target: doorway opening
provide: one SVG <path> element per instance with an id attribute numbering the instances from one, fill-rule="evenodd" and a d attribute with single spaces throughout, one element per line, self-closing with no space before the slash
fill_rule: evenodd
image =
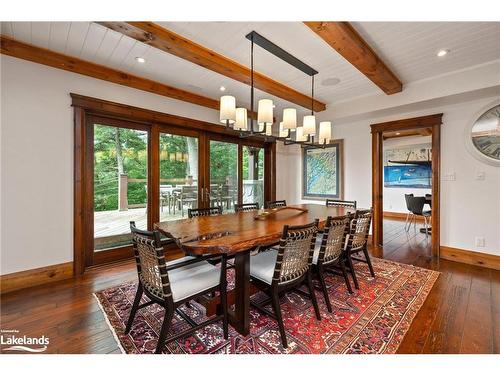
<path id="1" fill-rule="evenodd" d="M 375 124 L 371 125 L 372 139 L 372 202 L 374 213 L 372 241 L 376 255 L 383 256 L 392 253 L 401 247 L 417 250 L 418 255 L 439 257 L 440 215 L 439 197 L 440 187 L 440 127 L 442 123 L 442 114 L 426 116 Z"/>

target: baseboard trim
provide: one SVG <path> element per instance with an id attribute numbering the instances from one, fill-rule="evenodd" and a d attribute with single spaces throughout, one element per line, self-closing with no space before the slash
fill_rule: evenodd
<path id="1" fill-rule="evenodd" d="M 407 216 L 407 214 L 405 213 L 393 212 L 383 211 L 383 217 L 386 218 L 401 220 L 406 220 Z M 420 222 L 424 222 L 424 221 L 423 217 L 419 216 L 415 216 L 416 221 Z"/>
<path id="2" fill-rule="evenodd" d="M 73 277 L 73 262 L 52 265 L 35 269 L 17 272 L 0 276 L 0 294 L 4 294 L 10 292 L 40 285 L 52 282 L 68 279 Z"/>
<path id="3" fill-rule="evenodd" d="M 500 256 L 496 255 L 483 253 L 462 249 L 455 248 L 444 246 L 440 246 L 440 258 L 452 261 L 485 267 L 497 270 L 500 270 Z"/>

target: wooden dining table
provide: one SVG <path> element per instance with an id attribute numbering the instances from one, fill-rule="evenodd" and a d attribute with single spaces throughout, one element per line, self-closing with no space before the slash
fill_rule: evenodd
<path id="1" fill-rule="evenodd" d="M 278 243 L 281 237 L 284 225 L 301 225 L 310 223 L 318 218 L 320 222 L 320 229 L 324 226 L 327 217 L 341 217 L 354 212 L 353 208 L 329 207 L 317 204 L 302 204 L 274 210 L 270 209 L 255 211 L 235 213 L 214 216 L 204 216 L 156 223 L 155 228 L 168 237 L 174 239 L 179 247 L 188 255 L 198 256 L 208 254 L 225 254 L 229 256 L 234 256 L 235 280 L 234 297 L 234 310 L 230 310 L 229 319 L 232 326 L 240 333 L 246 336 L 249 332 L 250 322 L 250 252 L 258 246 L 268 246 Z"/>

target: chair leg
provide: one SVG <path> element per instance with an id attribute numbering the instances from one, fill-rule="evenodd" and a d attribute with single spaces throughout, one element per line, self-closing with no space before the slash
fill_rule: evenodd
<path id="1" fill-rule="evenodd" d="M 359 289 L 359 285 L 357 279 L 353 265 L 352 259 L 350 254 L 347 254 L 347 258 L 346 256 L 348 262 L 352 277 L 353 277 L 353 281 L 356 289 Z"/>
<path id="2" fill-rule="evenodd" d="M 166 307 L 165 312 L 164 319 L 162 325 L 157 345 L 155 350 L 155 354 L 160 354 L 162 351 L 165 342 L 167 337 L 167 334 L 170 328 L 173 316 L 173 309 L 167 308 Z"/>
<path id="3" fill-rule="evenodd" d="M 346 285 L 347 288 L 350 294 L 354 293 L 353 292 L 346 270 L 343 258 L 340 262 L 340 265 L 341 269 Z"/>
<path id="4" fill-rule="evenodd" d="M 363 252 L 365 256 L 370 272 L 372 277 L 375 277 L 374 269 L 373 268 L 370 257 L 368 251 L 366 247 L 364 247 L 363 250 Z"/>
<path id="5" fill-rule="evenodd" d="M 332 312 L 332 309 L 330 301 L 328 294 L 328 292 L 324 278 L 324 271 L 322 266 L 318 267 L 318 276 L 320 283 L 322 287 L 323 292 L 325 301 L 329 312 Z"/>
<path id="6" fill-rule="evenodd" d="M 130 331 L 140 302 L 143 294 L 143 288 L 141 283 L 139 283 L 130 314 L 125 330 L 125 334 L 128 334 Z"/>
<path id="7" fill-rule="evenodd" d="M 317 320 L 321 320 L 321 317 L 314 289 L 312 281 L 312 274 L 311 270 L 309 270 L 307 276 L 307 281 L 309 292 L 311 296 L 312 303 L 315 311 Z"/>
<path id="8" fill-rule="evenodd" d="M 226 274 L 227 258 L 224 256 L 221 267 L 221 275 L 220 292 L 222 309 L 223 317 L 223 329 L 224 339 L 228 340 L 228 317 L 227 294 L 227 287 Z"/>
<path id="9" fill-rule="evenodd" d="M 406 232 L 407 231 L 407 227 L 410 214 L 409 211 L 406 216 L 405 224 L 404 228 Z"/>
<path id="10" fill-rule="evenodd" d="M 288 348 L 286 334 L 282 317 L 280 303 L 279 304 L 279 299 L 278 292 L 273 290 L 272 292 L 271 290 L 271 300 L 274 312 L 276 316 L 278 324 L 280 334 L 283 348 Z"/>

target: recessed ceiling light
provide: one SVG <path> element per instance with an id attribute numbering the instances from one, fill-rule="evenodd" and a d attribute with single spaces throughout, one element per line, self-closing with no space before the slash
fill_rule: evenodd
<path id="1" fill-rule="evenodd" d="M 397 135 L 398 135 L 402 134 L 399 132 L 394 133 Z"/>
<path id="2" fill-rule="evenodd" d="M 332 77 L 321 80 L 321 84 L 324 86 L 333 86 L 338 84 L 342 81 L 339 78 L 335 77 Z"/>
<path id="3" fill-rule="evenodd" d="M 147 61 L 142 57 L 137 57 L 135 58 L 137 62 L 141 63 L 145 63 Z"/>
<path id="4" fill-rule="evenodd" d="M 223 86 L 220 86 L 219 90 L 221 91 L 225 91 L 227 89 Z"/>
<path id="5" fill-rule="evenodd" d="M 437 55 L 438 57 L 442 57 L 448 54 L 449 50 L 444 49 L 439 51 L 438 50 Z"/>

